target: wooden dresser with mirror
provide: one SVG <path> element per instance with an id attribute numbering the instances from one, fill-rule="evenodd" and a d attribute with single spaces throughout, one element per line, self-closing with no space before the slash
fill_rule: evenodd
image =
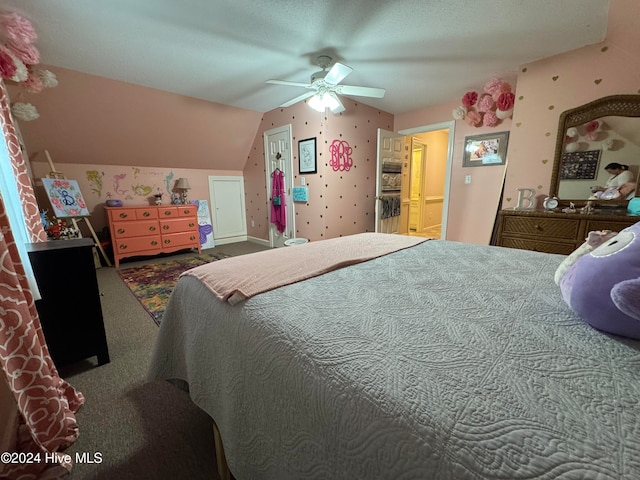
<path id="1" fill-rule="evenodd" d="M 609 175 L 604 168 L 611 163 L 627 165 L 637 178 L 640 168 L 640 95 L 615 95 L 602 98 L 576 108 L 565 111 L 560 115 L 549 197 L 557 197 L 559 204 L 557 208 L 545 211 L 540 204 L 537 210 L 512 209 L 499 211 L 492 245 L 561 254 L 569 254 L 583 243 L 590 230 L 607 230 L 618 231 L 640 221 L 640 216 L 627 215 L 627 199 L 602 200 L 592 198 L 591 186 L 604 184 Z M 581 213 L 581 209 L 590 201 L 593 208 L 592 213 Z M 576 208 L 576 213 L 562 213 L 572 202 Z M 640 196 L 640 187 L 634 195 Z"/>

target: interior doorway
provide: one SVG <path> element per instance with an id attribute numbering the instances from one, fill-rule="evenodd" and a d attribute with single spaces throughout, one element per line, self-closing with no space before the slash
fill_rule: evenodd
<path id="1" fill-rule="evenodd" d="M 399 224 L 401 225 L 400 233 L 445 239 L 448 213 L 448 201 L 452 164 L 455 121 L 402 130 L 398 133 L 404 136 L 404 144 L 410 146 L 407 161 L 402 164 L 406 170 L 403 174 L 403 179 L 408 180 L 407 188 L 403 188 L 402 202 L 403 206 L 400 210 Z"/>
<path id="2" fill-rule="evenodd" d="M 293 156 L 291 147 L 292 143 L 292 125 L 288 124 L 264 132 L 265 165 L 269 223 L 269 241 L 270 247 L 283 247 L 286 240 L 294 238 L 295 226 L 295 206 L 292 200 L 293 176 Z M 276 194 L 272 190 L 275 178 L 275 184 L 280 191 Z M 273 198 L 277 196 L 277 203 Z"/>

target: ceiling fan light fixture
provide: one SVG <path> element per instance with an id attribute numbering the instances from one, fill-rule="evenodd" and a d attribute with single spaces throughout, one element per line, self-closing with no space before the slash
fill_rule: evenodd
<path id="1" fill-rule="evenodd" d="M 321 113 L 325 111 L 326 106 L 325 106 L 323 98 L 325 96 L 322 94 L 316 94 L 311 97 L 310 98 L 308 102 L 307 102 L 310 107 L 317 111 Z"/>
<path id="2" fill-rule="evenodd" d="M 326 93 L 319 93 L 312 96 L 309 100 L 308 105 L 315 110 L 321 113 L 325 111 L 328 107 L 332 112 L 334 112 L 341 107 L 341 103 L 334 92 L 330 92 Z"/>

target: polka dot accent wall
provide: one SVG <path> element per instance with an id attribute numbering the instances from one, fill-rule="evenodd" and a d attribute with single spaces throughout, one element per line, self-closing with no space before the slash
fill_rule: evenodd
<path id="1" fill-rule="evenodd" d="M 249 237 L 268 239 L 269 219 L 263 139 L 264 131 L 291 124 L 293 141 L 294 186 L 301 186 L 303 176 L 308 190 L 308 202 L 294 202 L 296 235 L 313 241 L 375 230 L 375 192 L 377 145 L 377 132 L 379 128 L 393 131 L 393 115 L 349 99 L 345 97 L 343 101 L 347 110 L 338 115 L 317 113 L 304 102 L 285 108 L 280 108 L 264 114 L 244 169 L 247 227 Z M 298 141 L 316 137 L 317 173 L 300 175 L 298 168 Z M 332 151 L 344 161 L 349 158 L 349 168 L 339 168 L 335 170 L 332 166 Z M 330 147 L 338 145 L 339 151 Z"/>
<path id="2" fill-rule="evenodd" d="M 516 104 L 509 141 L 508 165 L 502 208 L 512 208 L 517 204 L 517 188 L 533 188 L 539 200 L 549 193 L 553 166 L 559 118 L 563 112 L 602 97 L 611 95 L 640 93 L 640 35 L 634 23 L 622 19 L 636 17 L 639 9 L 631 2 L 611 2 L 609 14 L 609 25 L 606 41 L 525 65 L 520 68 L 517 83 Z"/>

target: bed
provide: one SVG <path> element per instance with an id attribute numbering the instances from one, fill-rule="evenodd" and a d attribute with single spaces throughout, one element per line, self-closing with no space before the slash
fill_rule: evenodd
<path id="1" fill-rule="evenodd" d="M 199 275 L 183 274 L 171 295 L 153 352 L 149 379 L 180 380 L 187 385 L 191 399 L 212 418 L 223 441 L 226 462 L 237 480 L 254 479 L 456 479 L 640 479 L 640 342 L 599 332 L 583 322 L 563 301 L 553 275 L 564 256 L 431 239 L 359 262 L 344 262 L 335 269 L 255 294 L 235 303 L 215 294 Z M 305 255 L 324 242 L 335 242 L 336 252 L 347 237 L 248 255 L 258 269 L 268 255 Z M 362 252 L 379 241 L 385 234 L 361 234 Z M 226 266 L 227 259 L 197 269 Z M 302 264 L 300 271 L 311 271 L 313 266 Z"/>

